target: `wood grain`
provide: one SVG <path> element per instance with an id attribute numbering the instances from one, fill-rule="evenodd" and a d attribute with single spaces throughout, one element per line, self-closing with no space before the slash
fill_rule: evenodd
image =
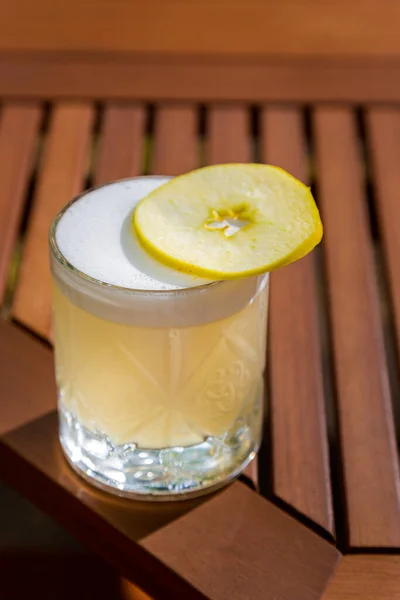
<path id="1" fill-rule="evenodd" d="M 339 566 L 336 574 L 329 585 L 327 590 L 323 597 L 323 600 L 400 600 L 400 556 L 378 555 L 362 555 L 360 556 L 345 556 Z"/>
<path id="2" fill-rule="evenodd" d="M 198 115 L 196 105 L 178 104 L 158 104 L 155 109 L 154 138 L 154 144 L 150 162 L 150 170 L 152 174 L 161 175 L 178 175 L 194 169 L 199 165 L 199 157 L 197 141 L 197 121 Z"/>
<path id="3" fill-rule="evenodd" d="M 400 61 L 377 59 L 358 61 L 343 58 L 320 60 L 314 58 L 282 60 L 253 58 L 243 58 L 237 55 L 226 58 L 183 56 L 148 55 L 115 57 L 107 54 L 76 54 L 68 52 L 54 55 L 50 53 L 35 54 L 18 52 L 14 54 L 0 54 L 0 96 L 11 98 L 20 97 L 58 99 L 100 100 L 150 101 L 205 102 L 211 101 L 256 103 L 269 101 L 314 102 L 322 101 L 371 102 L 400 102 Z"/>
<path id="4" fill-rule="evenodd" d="M 2 3 L 0 17 L 0 48 L 5 50 L 82 49 L 109 51 L 198 53 L 211 52 L 217 55 L 232 53 L 283 56 L 303 55 L 360 57 L 381 55 L 391 57 L 400 57 L 400 46 L 397 27 L 400 17 L 400 8 L 396 2 L 386 2 L 381 5 L 373 0 L 362 0 L 352 3 L 341 0 L 325 0 L 322 4 L 316 0 L 269 2 L 254 1 L 250 3 L 227 0 L 215 2 L 202 2 L 198 0 L 157 2 L 153 0 L 134 2 L 104 0 L 93 5 L 91 1 L 74 2 L 63 0 L 58 1 L 56 11 L 51 0 L 37 0 L 34 5 L 28 0 L 14 0 Z"/>
<path id="5" fill-rule="evenodd" d="M 250 110 L 246 105 L 228 104 L 210 105 L 207 111 L 206 129 L 207 133 L 205 149 L 205 164 L 214 164 L 242 162 L 253 162 L 251 133 Z M 259 459 L 257 456 L 247 467 L 244 474 L 253 484 L 258 490 L 259 480 L 258 474 L 259 464 Z M 263 466 L 267 469 L 267 465 Z"/>
<path id="6" fill-rule="evenodd" d="M 400 353 L 400 272 L 398 266 L 398 261 L 400 254 L 400 238 L 398 234 L 400 221 L 400 205 L 398 201 L 398 192 L 400 188 L 400 175 L 398 165 L 400 150 L 400 110 L 392 108 L 375 108 L 367 109 L 367 128 L 373 180 L 376 197 L 376 204 L 383 242 L 384 253 L 386 261 L 386 268 L 394 312 L 398 349 Z"/>
<path id="7" fill-rule="evenodd" d="M 317 164 L 319 170 L 318 195 L 325 225 L 325 258 L 328 276 L 329 302 L 332 327 L 339 423 L 348 514 L 349 542 L 352 547 L 400 547 L 400 496 L 398 463 L 379 308 L 373 263 L 372 246 L 368 230 L 367 205 L 363 190 L 361 159 L 358 150 L 355 117 L 350 108 L 317 108 L 314 115 Z"/>
<path id="8" fill-rule="evenodd" d="M 104 110 L 102 130 L 100 135 L 99 150 L 94 179 L 96 185 L 123 178 L 141 175 L 143 163 L 143 150 L 146 110 L 143 105 L 129 103 L 125 104 L 108 103 Z"/>
<path id="9" fill-rule="evenodd" d="M 48 231 L 52 220 L 60 209 L 81 190 L 84 183 L 84 177 L 87 166 L 91 127 L 94 113 L 90 104 L 61 104 L 54 107 L 33 205 L 23 251 L 23 257 L 12 313 L 15 318 L 42 336 L 47 337 L 50 329 L 51 291 L 50 271 L 48 261 Z"/>
<path id="10" fill-rule="evenodd" d="M 322 527 L 333 536 L 334 529 L 324 397 L 319 329 L 314 254 L 309 256 L 271 275 L 269 354 L 270 389 L 273 444 L 273 491 L 278 498 Z M 304 182 L 308 180 L 305 143 L 301 110 L 294 108 L 275 108 L 265 108 L 262 113 L 262 161 L 284 168 Z"/>
<path id="11" fill-rule="evenodd" d="M 3 299 L 13 251 L 16 243 L 29 181 L 32 169 L 41 114 L 40 104 L 34 103 L 6 103 L 2 108 L 0 126 L 0 305 Z"/>

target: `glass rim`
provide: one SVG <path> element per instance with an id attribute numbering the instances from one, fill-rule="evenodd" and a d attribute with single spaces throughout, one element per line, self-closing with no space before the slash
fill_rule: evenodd
<path id="1" fill-rule="evenodd" d="M 104 187 L 110 186 L 121 182 L 144 178 L 149 179 L 164 179 L 172 176 L 154 175 L 142 175 L 144 176 L 129 177 L 111 181 L 87 189 L 72 198 L 56 215 L 52 221 L 49 231 L 49 244 L 52 255 L 56 259 L 58 264 L 83 280 L 88 283 L 121 293 L 135 295 L 150 295 L 169 296 L 195 294 L 202 291 L 229 283 L 229 280 L 218 280 L 197 286 L 165 290 L 157 290 L 134 288 L 115 285 L 90 276 L 72 265 L 63 254 L 58 246 L 56 239 L 56 232 L 57 226 L 62 217 L 73 204 L 89 193 Z"/>

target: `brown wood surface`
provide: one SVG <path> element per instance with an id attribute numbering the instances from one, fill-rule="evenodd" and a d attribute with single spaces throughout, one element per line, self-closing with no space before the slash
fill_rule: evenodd
<path id="1" fill-rule="evenodd" d="M 315 255 L 311 254 L 300 261 L 271 274 L 269 358 L 270 389 L 273 444 L 273 491 L 278 498 L 334 535 L 334 530 L 324 398 L 316 290 Z M 284 168 L 304 182 L 308 182 L 308 174 L 302 116 L 301 111 L 295 108 L 265 108 L 262 114 L 262 161 Z"/>
<path id="2" fill-rule="evenodd" d="M 322 600 L 400 600 L 400 556 L 385 555 L 345 556 L 344 557 Z"/>
<path id="3" fill-rule="evenodd" d="M 325 225 L 325 255 L 329 288 L 329 304 L 332 326 L 339 423 L 347 504 L 350 545 L 358 547 L 400 547 L 400 495 L 398 462 L 379 309 L 371 241 L 368 229 L 367 203 L 363 190 L 361 159 L 358 146 L 355 116 L 348 108 L 326 108 L 316 109 L 314 116 L 314 125 L 318 174 L 318 196 Z"/>
<path id="4" fill-rule="evenodd" d="M 142 544 L 174 570 L 184 569 L 187 578 L 198 588 L 203 589 L 209 598 L 232 600 L 263 600 L 281 598 L 287 600 L 309 600 L 320 598 L 327 582 L 333 573 L 335 549 L 286 515 L 281 511 L 242 484 L 237 482 L 194 511 L 186 514 L 177 522 L 169 525 L 145 538 Z M 210 570 L 210 559 L 215 569 Z M 306 534 L 310 536 L 308 540 L 302 535 Z M 188 547 L 193 548 L 189 554 Z"/>
<path id="5" fill-rule="evenodd" d="M 400 179 L 399 163 L 400 149 L 400 110 L 396 108 L 375 107 L 367 110 L 367 119 L 369 150 L 372 161 L 372 178 L 374 184 L 380 229 L 383 241 L 389 285 L 393 304 L 398 348 L 400 352 L 400 271 L 399 267 L 400 245 L 399 227 L 400 223 L 400 205 L 399 201 Z"/>
<path id="6" fill-rule="evenodd" d="M 197 107 L 193 105 L 161 105 L 156 105 L 154 120 L 154 139 L 150 162 L 150 170 L 153 175 L 178 175 L 194 169 L 199 165 L 199 156 L 197 138 Z"/>
<path id="7" fill-rule="evenodd" d="M 146 111 L 144 106 L 137 104 L 110 104 L 105 107 L 99 144 L 99 150 L 95 170 L 94 183 L 98 185 L 118 179 L 140 175 L 142 171 L 143 161 L 143 147 L 145 128 Z"/>
<path id="8" fill-rule="evenodd" d="M 50 331 L 51 285 L 48 261 L 48 231 L 52 220 L 60 209 L 75 195 L 81 190 L 84 184 L 84 178 L 88 164 L 88 154 L 91 128 L 94 114 L 91 106 L 86 104 L 59 104 L 54 107 L 36 191 L 23 251 L 23 255 L 13 307 L 13 316 L 38 334 L 47 337 Z"/>
<path id="9" fill-rule="evenodd" d="M 11 316 L 44 338 L 49 336 L 50 308 L 47 231 L 55 212 L 83 187 L 88 173 L 95 183 L 140 173 L 143 168 L 154 173 L 176 174 L 206 163 L 256 160 L 259 142 L 262 160 L 280 164 L 305 181 L 309 177 L 301 109 L 274 105 L 260 109 L 260 137 L 254 138 L 251 106 L 264 98 L 318 97 L 332 100 L 360 95 L 372 100 L 382 93 L 400 100 L 400 77 L 394 77 L 392 88 L 385 88 L 388 74 L 400 73 L 394 62 L 383 67 L 383 74 L 364 65 L 353 79 L 350 66 L 331 71 L 316 61 L 309 74 L 303 61 L 298 71 L 278 61 L 266 67 L 256 59 L 249 70 L 244 62 L 184 58 L 159 60 L 146 57 L 132 69 L 129 57 L 113 67 L 110 61 L 86 66 L 89 83 L 69 63 L 70 81 L 61 67 L 55 78 L 36 82 L 53 87 L 61 97 L 75 80 L 77 96 L 94 81 L 117 98 L 125 96 L 130 102 L 107 102 L 91 153 L 90 145 L 97 104 L 92 101 L 55 103 L 44 139 L 39 132 L 42 109 L 39 102 L 2 104 L 0 117 L 0 277 L 4 283 L 17 242 L 37 141 L 43 144 L 23 248 L 23 255 Z M 333 548 L 240 482 L 205 499 L 160 505 L 128 501 L 100 492 L 74 474 L 63 459 L 57 436 L 56 397 L 51 349 L 18 326 L 0 322 L 0 477 L 50 514 L 129 578 L 160 600 L 176 598 L 223 600 L 269 598 L 319 599 L 339 557 Z M 317 191 L 325 224 L 324 254 L 328 285 L 326 292 L 333 342 L 333 370 L 337 400 L 340 448 L 343 474 L 350 548 L 400 549 L 400 505 L 399 474 L 376 281 L 356 114 L 350 106 L 313 108 L 313 139 L 315 143 Z M 270 368 L 274 499 L 307 522 L 334 536 L 323 395 L 314 258 L 310 256 L 272 276 Z M 400 111 L 395 107 L 370 107 L 367 112 L 367 133 L 379 224 L 399 341 L 400 285 L 396 262 L 399 250 L 395 227 L 400 218 L 397 199 Z M 398 556 L 383 554 L 346 556 L 323 600 L 383 600 L 400 597 L 397 582 L 400 578 Z M 15 79 L 24 71 L 9 71 L 0 60 L 0 85 L 28 85 L 36 98 L 34 71 L 27 70 L 25 82 Z M 137 100 L 150 100 L 155 95 L 153 134 L 149 140 L 147 108 Z M 205 139 L 201 139 L 199 103 L 208 98 L 219 99 L 205 107 Z M 246 473 L 256 483 L 257 466 L 254 461 Z M 319 84 L 314 80 L 321 68 L 324 74 Z M 232 101 L 249 97 L 252 104 Z M 383 88 L 375 90 L 376 81 L 383 81 Z M 99 77 L 112 72 L 108 81 Z M 124 583 L 123 594 L 132 592 Z M 195 98 L 194 104 L 181 100 Z"/>
<path id="10" fill-rule="evenodd" d="M 106 54 L 43 53 L 38 55 L 18 52 L 12 55 L 0 53 L 0 96 L 46 99 L 93 99 L 160 102 L 164 100 L 202 102 L 212 101 L 257 103 L 270 101 L 315 102 L 322 101 L 371 102 L 400 102 L 400 59 L 393 60 L 373 59 L 359 62 L 346 58 L 331 59 L 322 61 L 314 58 L 284 60 L 280 59 L 246 58 L 237 55 L 226 58 L 216 58 L 209 55 L 199 58 L 187 55 L 167 56 L 163 54 L 142 56 L 130 55 L 117 58 Z"/>
<path id="11" fill-rule="evenodd" d="M 36 103 L 6 103 L 2 108 L 0 116 L 0 306 L 3 300 L 13 252 L 23 211 L 27 188 L 32 169 L 41 115 L 40 105 Z"/>
<path id="12" fill-rule="evenodd" d="M 256 455 L 255 457 L 245 469 L 240 479 L 245 482 L 250 484 L 256 491 L 259 491 L 259 470 L 261 461 L 259 455 Z M 265 472 L 268 468 L 268 466 L 264 464 Z"/>
<path id="13" fill-rule="evenodd" d="M 208 109 L 207 121 L 208 135 L 205 160 L 207 164 L 251 162 L 253 159 L 251 141 L 250 118 L 250 112 L 248 107 L 244 105 L 233 105 L 211 105 Z"/>
<path id="14" fill-rule="evenodd" d="M 54 378 L 54 366 L 50 357 L 50 350 L 35 340 L 17 327 L 0 319 L 0 436 L 55 409 L 57 396 Z"/>
<path id="15" fill-rule="evenodd" d="M 131 2 L 107 0 L 94 4 L 87 0 L 77 1 L 58 0 L 56 11 L 52 0 L 38 0 L 33 4 L 28 0 L 4 0 L 0 13 L 0 48 L 17 50 L 58 49 L 152 52 L 187 52 L 224 54 L 232 52 L 263 55 L 370 56 L 380 55 L 394 57 L 400 56 L 400 43 L 398 35 L 400 8 L 394 0 L 379 3 L 374 0 L 360 0 L 352 3 L 345 0 L 301 0 L 297 2 L 286 0 L 280 2 L 221 0 L 214 2 L 202 2 L 198 0 L 157 2 L 153 0 Z"/>

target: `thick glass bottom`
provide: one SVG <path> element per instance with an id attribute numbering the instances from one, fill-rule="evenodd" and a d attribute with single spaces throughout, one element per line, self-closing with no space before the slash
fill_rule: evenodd
<path id="1" fill-rule="evenodd" d="M 60 407 L 60 439 L 63 450 L 70 464 L 77 472 L 91 483 L 105 490 L 118 495 L 151 500 L 174 500 L 197 496 L 216 490 L 238 476 L 254 457 L 259 447 L 261 423 L 261 405 L 249 419 L 239 419 L 234 428 L 221 438 L 217 437 L 206 437 L 202 443 L 185 447 L 171 447 L 159 449 L 146 449 L 137 447 L 134 443 L 117 446 L 112 443 L 108 437 L 100 433 L 94 433 L 83 427 L 71 413 Z"/>

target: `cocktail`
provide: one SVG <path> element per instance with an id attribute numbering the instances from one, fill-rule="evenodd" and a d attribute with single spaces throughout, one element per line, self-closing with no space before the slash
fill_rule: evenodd
<path id="1" fill-rule="evenodd" d="M 221 254 L 225 240 L 231 243 L 231 254 L 252 223 L 258 237 L 252 198 L 238 192 L 230 208 L 220 203 L 199 217 L 205 226 L 188 247 L 193 208 L 181 201 L 178 212 L 167 202 L 167 211 L 156 193 L 172 194 L 176 198 L 185 191 L 174 187 L 181 178 L 141 177 L 115 182 L 90 190 L 75 199 L 57 215 L 51 229 L 50 240 L 53 283 L 53 323 L 55 346 L 56 376 L 59 393 L 60 436 L 63 450 L 72 467 L 94 484 L 123 495 L 138 495 L 153 499 L 170 499 L 199 494 L 219 487 L 238 475 L 254 457 L 260 444 L 263 414 L 263 376 L 265 364 L 269 273 L 257 267 L 254 274 L 231 272 L 239 262 Z M 213 243 L 216 238 L 222 242 L 222 249 L 217 246 L 208 269 L 203 235 Z M 190 262 L 195 246 L 201 248 L 201 261 L 205 255 L 205 266 Z M 181 260 L 175 244 L 180 240 L 186 249 Z M 172 227 L 163 221 L 174 210 Z M 215 272 L 215 265 L 231 270 L 224 273 Z M 155 201 L 162 212 L 152 206 Z M 162 244 L 155 239 L 161 234 Z"/>

